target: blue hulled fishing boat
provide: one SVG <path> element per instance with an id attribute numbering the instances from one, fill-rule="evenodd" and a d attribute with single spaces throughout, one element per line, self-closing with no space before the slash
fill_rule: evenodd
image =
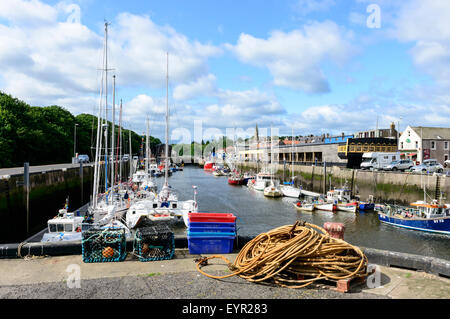
<path id="1" fill-rule="evenodd" d="M 450 235 L 450 205 L 438 204 L 436 200 L 429 203 L 422 201 L 418 201 L 410 204 L 411 207 L 405 207 L 390 205 L 385 206 L 382 211 L 378 211 L 379 220 L 384 223 L 413 230 L 417 230 Z"/>

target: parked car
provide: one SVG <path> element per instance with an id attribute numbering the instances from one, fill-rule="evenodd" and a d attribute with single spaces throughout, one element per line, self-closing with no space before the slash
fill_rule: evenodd
<path id="1" fill-rule="evenodd" d="M 78 158 L 78 162 L 81 163 L 89 163 L 89 156 L 85 154 L 81 154 L 83 155 L 79 155 Z"/>
<path id="2" fill-rule="evenodd" d="M 385 170 L 389 170 L 395 171 L 399 170 L 402 171 L 411 169 L 414 165 L 414 162 L 408 159 L 409 160 L 397 160 L 393 161 L 387 165 L 382 168 Z"/>
<path id="3" fill-rule="evenodd" d="M 411 172 L 418 173 L 433 173 L 435 172 L 442 173 L 444 169 L 444 167 L 434 159 L 427 159 L 429 160 L 424 160 L 422 164 L 418 165 L 415 166 L 411 168 Z"/>

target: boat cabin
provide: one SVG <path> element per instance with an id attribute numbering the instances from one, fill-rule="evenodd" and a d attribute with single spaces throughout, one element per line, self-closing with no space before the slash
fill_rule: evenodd
<path id="1" fill-rule="evenodd" d="M 430 218 L 443 217 L 450 216 L 450 208 L 449 208 L 445 205 L 439 205 L 435 199 L 431 203 L 427 203 L 423 201 L 419 201 L 409 204 L 414 207 L 418 210 L 420 216 L 426 218 Z"/>
<path id="2" fill-rule="evenodd" d="M 64 209 L 60 209 L 58 216 L 48 221 L 48 229 L 49 233 L 64 233 L 81 232 L 81 226 L 83 221 L 83 217 L 78 216 L 74 216 L 74 213 L 69 213 Z"/>
<path id="3" fill-rule="evenodd" d="M 340 189 L 337 189 L 331 190 L 327 192 L 327 200 L 330 201 L 347 202 L 351 201 L 351 193 L 350 189 L 344 188 Z"/>

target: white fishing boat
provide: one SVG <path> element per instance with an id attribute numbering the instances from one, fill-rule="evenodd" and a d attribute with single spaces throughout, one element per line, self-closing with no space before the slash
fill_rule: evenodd
<path id="1" fill-rule="evenodd" d="M 41 242 L 69 241 L 76 241 L 81 240 L 82 236 L 82 223 L 84 218 L 80 216 L 75 216 L 74 212 L 68 212 L 68 203 L 66 203 L 65 207 L 59 210 L 58 215 L 48 221 L 48 231 L 42 236 Z"/>
<path id="2" fill-rule="evenodd" d="M 357 200 L 352 200 L 351 195 L 351 190 L 345 185 L 340 188 L 335 188 L 327 192 L 327 201 L 336 204 L 338 211 L 354 212 L 353 213 L 357 212 L 359 206 Z"/>
<path id="3" fill-rule="evenodd" d="M 313 203 L 309 203 L 305 201 L 297 201 L 294 205 L 295 208 L 300 211 L 305 211 L 310 212 L 314 211 L 315 208 Z"/>
<path id="4" fill-rule="evenodd" d="M 249 180 L 247 185 L 248 187 L 258 191 L 264 191 L 264 190 L 269 184 L 272 176 L 270 173 L 262 172 L 257 174 L 255 179 L 251 179 Z"/>
<path id="5" fill-rule="evenodd" d="M 276 182 L 277 181 L 271 181 L 269 185 L 264 190 L 264 196 L 269 197 L 279 197 L 283 196 L 283 195 Z"/>
<path id="6" fill-rule="evenodd" d="M 332 203 L 330 203 L 323 201 L 319 201 L 314 203 L 314 208 L 318 210 L 329 211 L 336 211 L 337 209 L 337 208 L 336 204 Z"/>

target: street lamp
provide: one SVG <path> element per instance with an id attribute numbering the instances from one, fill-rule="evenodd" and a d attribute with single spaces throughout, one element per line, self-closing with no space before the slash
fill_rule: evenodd
<path id="1" fill-rule="evenodd" d="M 76 128 L 78 125 L 76 122 L 74 125 L 74 157 L 76 157 Z"/>

